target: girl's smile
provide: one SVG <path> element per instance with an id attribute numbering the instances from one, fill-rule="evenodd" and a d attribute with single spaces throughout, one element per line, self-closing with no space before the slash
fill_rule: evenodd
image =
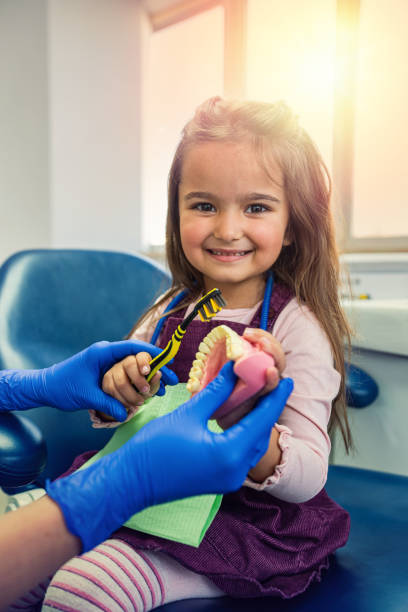
<path id="1" fill-rule="evenodd" d="M 184 158 L 179 189 L 179 205 L 181 242 L 187 261 L 203 274 L 206 290 L 216 286 L 222 290 L 228 302 L 229 307 L 252 306 L 262 297 L 264 282 L 263 273 L 271 267 L 278 257 L 283 244 L 287 244 L 285 237 L 289 213 L 283 186 L 283 175 L 276 163 L 269 163 L 272 174 L 268 175 L 258 161 L 257 154 L 250 143 L 218 142 L 203 142 L 192 147 Z"/>
<path id="2" fill-rule="evenodd" d="M 252 250 L 245 250 L 237 251 L 239 250 L 216 249 L 206 249 L 208 253 L 214 257 L 218 261 L 228 262 L 239 261 L 244 257 L 250 254 Z"/>

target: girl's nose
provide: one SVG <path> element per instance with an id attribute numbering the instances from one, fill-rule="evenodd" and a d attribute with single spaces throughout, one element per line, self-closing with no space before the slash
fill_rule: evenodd
<path id="1" fill-rule="evenodd" d="M 244 234 L 241 220 L 239 214 L 228 212 L 219 212 L 216 217 L 213 234 L 215 238 L 223 241 L 224 242 L 229 242 L 240 239 Z"/>

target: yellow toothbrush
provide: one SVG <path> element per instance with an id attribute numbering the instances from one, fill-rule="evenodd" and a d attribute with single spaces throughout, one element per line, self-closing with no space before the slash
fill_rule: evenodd
<path id="1" fill-rule="evenodd" d="M 215 288 L 210 291 L 198 301 L 193 310 L 178 326 L 167 345 L 160 354 L 153 358 L 149 365 L 151 370 L 146 379 L 149 382 L 158 370 L 172 359 L 177 353 L 179 349 L 181 341 L 185 335 L 187 327 L 198 313 L 202 321 L 208 321 L 220 311 L 226 304 L 219 289 Z"/>

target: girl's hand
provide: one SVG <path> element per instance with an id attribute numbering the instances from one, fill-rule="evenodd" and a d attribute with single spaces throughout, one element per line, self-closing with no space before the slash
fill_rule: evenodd
<path id="1" fill-rule="evenodd" d="M 160 385 L 161 371 L 157 372 L 148 384 L 146 377 L 150 373 L 150 368 L 149 364 L 152 358 L 147 352 L 141 352 L 135 355 L 130 355 L 121 361 L 117 363 L 105 373 L 102 382 L 102 388 L 104 392 L 110 395 L 119 401 L 124 405 L 128 412 L 136 412 L 139 407 L 144 403 L 147 398 L 156 394 Z M 97 413 L 104 420 L 114 420 L 110 416 L 103 413 Z"/>
<path id="2" fill-rule="evenodd" d="M 278 386 L 281 378 L 281 375 L 286 365 L 285 354 L 279 342 L 267 331 L 255 328 L 247 328 L 244 332 L 243 336 L 246 340 L 259 347 L 266 352 L 272 355 L 275 361 L 275 367 L 268 368 L 266 372 L 266 383 L 263 389 L 259 391 L 256 395 L 247 400 L 231 412 L 217 420 L 218 425 L 224 430 L 228 429 L 242 418 L 246 414 L 251 411 L 258 398 L 267 394 Z"/>
<path id="3" fill-rule="evenodd" d="M 263 389 L 252 398 L 248 400 L 249 404 L 246 409 L 248 411 L 249 406 L 258 400 L 261 396 L 265 396 L 279 385 L 282 374 L 286 366 L 286 361 L 284 352 L 280 343 L 272 334 L 264 330 L 253 328 L 247 328 L 244 332 L 243 337 L 252 343 L 257 345 L 263 350 L 273 356 L 275 363 L 275 367 L 269 368 L 266 373 L 266 383 Z M 270 434 L 269 444 L 266 452 L 248 473 L 249 477 L 256 482 L 263 482 L 274 470 L 281 460 L 281 450 L 279 444 L 279 434 L 276 428 L 272 427 Z M 240 411 L 242 412 L 245 406 L 241 406 Z"/>
<path id="4" fill-rule="evenodd" d="M 286 366 L 286 361 L 284 352 L 282 347 L 278 340 L 270 333 L 264 330 L 255 328 L 247 328 L 242 336 L 253 344 L 259 345 L 259 347 L 267 353 L 272 355 L 275 361 L 275 367 L 269 368 L 266 373 L 266 384 L 261 394 L 259 395 L 263 395 L 274 389 L 278 385 L 283 372 Z"/>

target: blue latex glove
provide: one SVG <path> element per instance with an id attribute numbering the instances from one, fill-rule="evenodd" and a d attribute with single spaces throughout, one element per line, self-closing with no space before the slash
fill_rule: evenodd
<path id="1" fill-rule="evenodd" d="M 44 405 L 51 406 L 66 411 L 75 411 L 83 409 L 95 409 L 110 415 L 116 420 L 123 421 L 127 416 L 127 411 L 120 402 L 102 391 L 100 384 L 104 373 L 115 363 L 129 355 L 144 351 L 155 357 L 162 349 L 145 342 L 130 340 L 110 343 L 103 341 L 94 344 L 69 359 L 45 369 L 33 370 L 10 370 L 0 371 L 0 411 L 21 410 Z M 164 384 L 178 384 L 178 377 L 169 369 L 164 366 L 161 370 L 162 376 L 159 394 L 164 394 Z"/>
<path id="2" fill-rule="evenodd" d="M 241 486 L 248 472 L 266 452 L 272 427 L 278 418 L 293 387 L 292 379 L 284 379 L 275 390 L 260 399 L 254 409 L 240 421 L 222 434 L 215 434 L 208 430 L 207 423 L 213 412 L 228 398 L 236 381 L 231 362 L 223 368 L 218 376 L 200 393 L 171 413 L 150 422 L 117 451 L 101 459 L 89 467 L 46 485 L 47 492 L 61 507 L 68 529 L 82 540 L 84 552 L 89 550 L 105 539 L 135 513 L 149 506 L 180 498 L 207 493 L 224 493 L 236 490 Z"/>

